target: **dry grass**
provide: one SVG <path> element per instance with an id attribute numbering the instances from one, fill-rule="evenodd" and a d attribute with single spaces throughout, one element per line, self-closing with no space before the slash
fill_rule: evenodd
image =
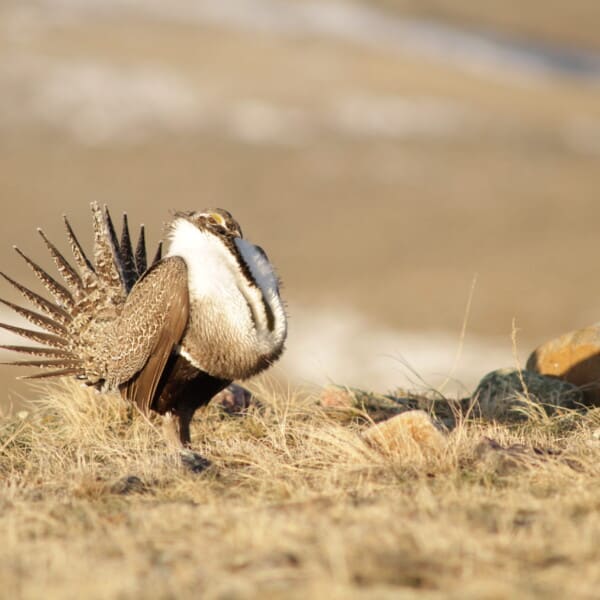
<path id="1" fill-rule="evenodd" d="M 17 598 L 197 597 L 216 598 L 283 597 L 373 598 L 594 597 L 600 583 L 600 472 L 598 431 L 600 414 L 567 412 L 510 426 L 463 421 L 449 434 L 448 450 L 442 456 L 424 455 L 414 443 L 373 449 L 361 438 L 368 419 L 344 420 L 320 407 L 316 398 L 278 390 L 259 389 L 261 405 L 233 418 L 211 405 L 194 421 L 195 448 L 211 459 L 214 466 L 198 476 L 181 469 L 177 455 L 166 446 L 159 423 L 135 416 L 116 397 L 96 395 L 66 382 L 40 389 L 38 398 L 27 414 L 7 416 L 0 423 L 0 471 L 2 479 L 0 522 L 0 576 L 3 596 Z"/>

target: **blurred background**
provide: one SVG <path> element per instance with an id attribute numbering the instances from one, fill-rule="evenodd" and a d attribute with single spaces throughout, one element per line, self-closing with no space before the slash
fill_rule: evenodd
<path id="1" fill-rule="evenodd" d="M 600 319 L 599 235 L 600 207 L 600 6 L 597 0 L 531 0 L 527 1 L 407 0 L 322 1 L 266 0 L 2 0 L 0 7 L 0 134 L 1 270 L 31 285 L 33 278 L 11 248 L 13 243 L 48 266 L 36 229 L 39 225 L 64 249 L 61 215 L 66 212 L 88 248 L 91 238 L 89 202 L 109 203 L 115 215 L 127 210 L 132 223 L 145 222 L 151 242 L 159 240 L 170 210 L 221 206 L 234 212 L 249 239 L 264 246 L 282 277 L 291 317 L 288 350 L 276 374 L 293 385 L 335 382 L 383 391 L 396 387 L 438 386 L 450 378 L 446 391 L 468 392 L 486 371 L 515 363 L 510 333 L 516 320 L 519 359 L 524 363 L 531 348 L 550 337 Z M 32 394 L 14 382 L 15 369 L 3 368 L 0 377 L 8 401 Z M 0 295 L 12 301 L 17 295 L 4 283 Z"/>

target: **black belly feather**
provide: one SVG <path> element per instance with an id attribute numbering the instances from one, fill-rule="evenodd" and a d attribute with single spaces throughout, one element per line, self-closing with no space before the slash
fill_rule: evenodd
<path id="1" fill-rule="evenodd" d="M 198 408 L 207 404 L 218 393 L 228 386 L 232 381 L 214 377 L 192 365 L 187 359 L 179 354 L 172 353 L 162 374 L 155 396 L 151 405 L 151 409 L 161 414 L 169 412 L 179 415 L 187 413 L 193 413 Z"/>

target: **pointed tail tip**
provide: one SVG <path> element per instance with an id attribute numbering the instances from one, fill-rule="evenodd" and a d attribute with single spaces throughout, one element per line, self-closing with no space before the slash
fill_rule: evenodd
<path id="1" fill-rule="evenodd" d="M 86 379 L 84 373 L 80 369 L 72 368 L 66 368 L 53 371 L 37 373 L 29 375 L 23 375 L 15 377 L 19 380 L 35 380 L 69 376 L 69 377 L 74 376 Z"/>

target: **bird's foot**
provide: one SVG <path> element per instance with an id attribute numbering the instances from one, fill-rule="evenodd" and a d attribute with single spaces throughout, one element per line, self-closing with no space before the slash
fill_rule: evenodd
<path id="1" fill-rule="evenodd" d="M 199 454 L 188 449 L 181 449 L 180 454 L 181 460 L 184 467 L 194 473 L 201 473 L 213 464 L 206 458 Z"/>

